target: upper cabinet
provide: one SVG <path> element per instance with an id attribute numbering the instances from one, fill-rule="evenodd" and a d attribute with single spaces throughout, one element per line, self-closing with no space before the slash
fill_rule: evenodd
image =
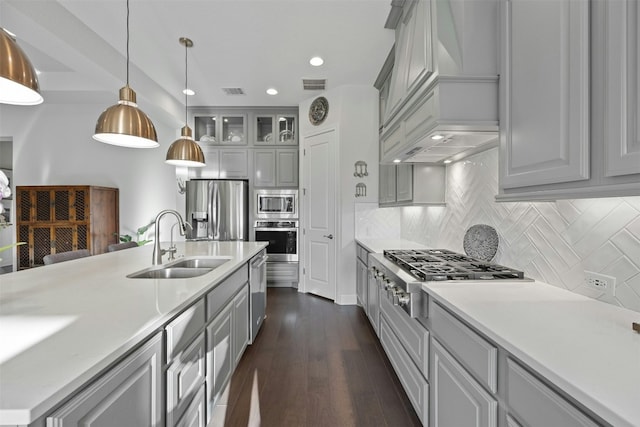
<path id="1" fill-rule="evenodd" d="M 297 115 L 291 114 L 287 114 L 267 115 L 258 113 L 254 115 L 254 145 L 297 145 Z"/>
<path id="2" fill-rule="evenodd" d="M 194 117 L 194 139 L 199 142 L 214 145 L 246 145 L 248 140 L 247 137 L 247 121 L 246 114 L 221 113 L 217 114 L 196 114 Z"/>
<path id="3" fill-rule="evenodd" d="M 452 160 L 498 143 L 498 0 L 473 1 L 455 0 L 414 0 L 404 2 L 402 16 L 395 29 L 396 41 L 393 52 L 388 57 L 375 85 L 380 91 L 381 124 L 380 151 L 381 162 L 403 161 L 433 163 L 441 163 L 448 158 Z"/>
<path id="4" fill-rule="evenodd" d="M 637 0 L 593 1 L 585 0 L 564 1 L 501 0 L 502 56 L 500 91 L 501 106 L 500 117 L 500 200 L 528 200 L 635 195 L 640 195 L 640 184 L 639 83 L 640 37 L 637 31 L 640 13 Z"/>

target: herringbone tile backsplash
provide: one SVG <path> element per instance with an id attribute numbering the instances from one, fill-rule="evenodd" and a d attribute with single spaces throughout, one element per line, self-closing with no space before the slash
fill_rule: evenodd
<path id="1" fill-rule="evenodd" d="M 452 164 L 447 169 L 447 207 L 395 208 L 401 211 L 400 230 L 402 238 L 423 243 L 431 247 L 445 248 L 463 252 L 463 235 L 467 228 L 475 224 L 487 224 L 493 226 L 499 234 L 500 244 L 494 262 L 522 270 L 529 277 L 585 295 L 640 312 L 640 197 L 560 200 L 555 202 L 520 202 L 496 203 L 494 197 L 498 190 L 498 149 L 492 149 Z M 613 299 L 583 285 L 585 270 L 616 277 L 616 293 Z M 377 209 L 366 214 L 369 222 L 377 222 L 372 218 L 389 209 Z M 377 223 L 389 223 L 383 219 Z M 389 225 L 393 229 L 398 223 Z M 383 216 L 388 220 L 389 214 Z"/>

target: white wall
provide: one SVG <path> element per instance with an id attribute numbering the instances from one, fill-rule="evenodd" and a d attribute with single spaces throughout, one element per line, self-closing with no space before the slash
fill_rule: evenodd
<path id="1" fill-rule="evenodd" d="M 300 135 L 304 137 L 333 128 L 337 130 L 338 143 L 336 192 L 338 201 L 336 216 L 337 256 L 336 273 L 337 279 L 336 302 L 340 304 L 356 304 L 355 269 L 355 205 L 369 202 L 377 202 L 378 186 L 378 91 L 371 86 L 349 85 L 336 88 L 314 96 L 300 104 Z M 329 113 L 325 122 L 318 126 L 311 125 L 307 119 L 309 106 L 317 96 L 325 96 L 329 103 Z M 355 163 L 359 160 L 366 162 L 369 176 L 365 177 L 354 177 Z M 367 197 L 355 197 L 357 184 L 361 182 L 367 186 Z M 300 161 L 301 169 L 300 176 L 304 177 L 304 161 L 302 156 Z"/>
<path id="2" fill-rule="evenodd" d="M 478 223 L 491 225 L 498 231 L 500 242 L 494 262 L 523 270 L 527 276 L 566 289 L 640 312 L 640 197 L 560 200 L 553 202 L 528 203 L 524 202 L 496 203 L 494 197 L 498 189 L 498 149 L 492 149 L 447 166 L 447 207 L 423 207 L 397 208 L 401 213 L 401 237 L 433 247 L 444 248 L 462 252 L 464 234 L 467 228 Z M 600 293 L 584 286 L 584 269 L 616 277 L 617 285 L 615 298 L 609 299 Z M 386 216 L 383 209 L 369 216 Z"/>
<path id="3" fill-rule="evenodd" d="M 161 147 L 153 149 L 132 149 L 113 146 L 97 142 L 92 137 L 97 118 L 108 105 L 81 104 L 52 104 L 46 102 L 34 107 L 0 106 L 0 136 L 13 138 L 14 185 L 99 185 L 119 188 L 120 204 L 120 233 L 135 235 L 135 230 L 153 219 L 160 210 L 168 208 L 176 209 L 177 186 L 175 180 L 175 168 L 164 163 L 167 149 L 180 130 L 173 123 L 165 124 L 152 117 Z M 169 240 L 168 229 L 171 225 L 169 220 L 161 227 L 164 234 L 162 240 Z"/>

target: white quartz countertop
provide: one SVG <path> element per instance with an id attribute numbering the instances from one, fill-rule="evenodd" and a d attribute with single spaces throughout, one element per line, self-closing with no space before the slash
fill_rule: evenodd
<path id="1" fill-rule="evenodd" d="M 640 313 L 601 302 L 540 282 L 460 283 L 428 282 L 422 285 L 424 290 L 471 325 L 595 413 L 614 426 L 640 426 L 640 335 L 632 330 L 632 322 L 640 322 Z"/>
<path id="2" fill-rule="evenodd" d="M 127 275 L 151 266 L 152 245 L 129 249 L 8 274 L 0 275 L 0 425 L 26 425 L 44 415 L 63 399 L 123 356 L 146 338 L 158 331 L 170 320 L 265 247 L 265 242 L 177 242 L 178 255 L 228 257 L 229 261 L 206 275 L 188 279 L 129 279 Z"/>
<path id="3" fill-rule="evenodd" d="M 428 247 L 426 245 L 403 239 L 386 239 L 364 238 L 356 238 L 356 242 L 367 249 L 371 253 L 381 253 L 385 250 L 402 249 L 423 249 Z"/>

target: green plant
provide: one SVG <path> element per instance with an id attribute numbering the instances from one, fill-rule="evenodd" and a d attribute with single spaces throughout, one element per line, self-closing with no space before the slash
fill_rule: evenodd
<path id="1" fill-rule="evenodd" d="M 0 252 L 7 250 L 15 246 L 17 246 L 22 245 L 27 243 L 25 242 L 18 242 L 16 243 L 0 247 Z M 0 258 L 0 262 L 2 259 L 3 258 Z"/>
<path id="2" fill-rule="evenodd" d="M 152 241 L 147 239 L 141 240 L 140 239 L 148 230 L 154 223 L 152 220 L 151 222 L 143 226 L 139 227 L 136 231 L 136 241 L 139 246 L 144 245 Z M 120 234 L 114 233 L 114 235 L 118 236 L 120 242 L 128 242 L 133 241 L 133 237 L 128 234 Z"/>

